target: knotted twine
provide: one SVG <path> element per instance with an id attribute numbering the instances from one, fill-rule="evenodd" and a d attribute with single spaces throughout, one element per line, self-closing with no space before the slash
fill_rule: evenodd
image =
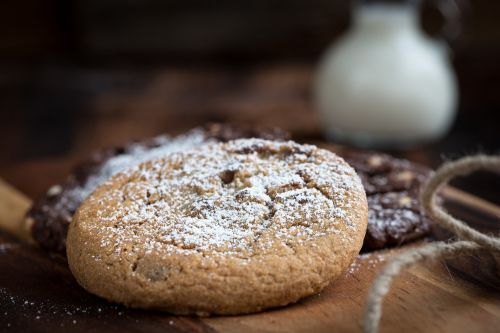
<path id="1" fill-rule="evenodd" d="M 470 255 L 483 250 L 494 252 L 500 252 L 500 238 L 486 235 L 471 228 L 462 221 L 448 214 L 436 201 L 437 192 L 453 178 L 457 176 L 469 174 L 477 170 L 485 170 L 500 173 L 500 156 L 475 155 L 463 158 L 453 162 L 446 163 L 434 173 L 422 188 L 421 197 L 422 207 L 425 214 L 432 219 L 435 223 L 448 230 L 463 240 L 457 241 L 452 243 L 438 242 L 405 251 L 392 257 L 377 276 L 368 294 L 363 320 L 363 332 L 368 333 L 374 333 L 378 332 L 382 309 L 382 302 L 389 289 L 394 278 L 402 271 L 420 262 L 432 260 L 442 260 L 462 255 Z"/>

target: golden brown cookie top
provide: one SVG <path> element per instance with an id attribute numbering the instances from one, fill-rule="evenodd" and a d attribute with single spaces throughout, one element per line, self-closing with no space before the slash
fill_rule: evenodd
<path id="1" fill-rule="evenodd" d="M 161 159 L 146 162 L 113 177 L 98 189 L 82 204 L 75 218 L 80 227 L 94 234 L 103 255 L 96 255 L 96 260 L 106 260 L 107 255 L 123 255 L 128 251 L 140 256 L 153 253 L 162 254 L 181 254 L 198 253 L 206 257 L 229 256 L 242 259 L 279 252 L 284 248 L 292 249 L 299 246 L 314 246 L 315 240 L 336 233 L 336 240 L 348 246 L 352 237 L 359 238 L 359 234 L 364 232 L 367 224 L 357 225 L 357 221 L 367 212 L 357 210 L 366 199 L 362 185 L 354 170 L 341 158 L 330 152 L 311 145 L 302 145 L 292 142 L 278 142 L 259 139 L 240 139 L 224 143 L 213 143 L 197 149 L 171 154 Z"/>

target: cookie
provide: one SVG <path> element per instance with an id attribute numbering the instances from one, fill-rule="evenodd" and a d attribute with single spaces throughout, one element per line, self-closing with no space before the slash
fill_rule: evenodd
<path id="1" fill-rule="evenodd" d="M 377 194 L 368 196 L 369 214 L 369 219 L 367 231 L 364 243 L 364 250 L 380 249 L 386 247 L 394 247 L 420 238 L 428 234 L 431 230 L 430 225 L 430 221 L 421 213 L 419 201 L 414 193 L 403 191 Z"/>
<path id="2" fill-rule="evenodd" d="M 64 255 L 67 230 L 76 210 L 85 198 L 101 184 L 114 174 L 126 168 L 140 163 L 149 159 L 153 159 L 169 153 L 189 149 L 210 142 L 225 142 L 233 139 L 254 137 L 277 140 L 283 140 L 288 138 L 289 134 L 277 128 L 264 128 L 232 124 L 220 124 L 214 123 L 192 130 L 185 134 L 174 138 L 164 135 L 152 139 L 139 142 L 133 142 L 120 147 L 98 151 L 93 154 L 88 160 L 78 165 L 64 182 L 52 186 L 42 197 L 35 201 L 27 215 L 26 222 L 29 226 L 33 239 L 43 248 L 47 251 Z"/>
<path id="3" fill-rule="evenodd" d="M 333 153 L 310 145 L 254 139 L 240 139 L 224 143 L 212 143 L 193 150 L 171 154 L 164 158 L 146 162 L 113 176 L 85 200 L 78 210 L 70 226 L 67 241 L 67 257 L 70 268 L 79 283 L 90 292 L 107 299 L 130 307 L 160 310 L 178 314 L 241 314 L 289 304 L 319 291 L 343 273 L 361 250 L 367 223 L 367 201 L 360 179 L 345 161 Z"/>
<path id="4" fill-rule="evenodd" d="M 345 151 L 343 155 L 359 174 L 362 179 L 365 190 L 368 195 L 382 193 L 413 190 L 418 192 L 419 188 L 428 177 L 430 171 L 429 169 L 415 164 L 407 160 L 396 158 L 382 153 L 354 151 L 349 152 Z"/>
<path id="5" fill-rule="evenodd" d="M 361 178 L 368 197 L 369 213 L 368 226 L 363 251 L 369 251 L 398 246 L 423 237 L 431 233 L 431 221 L 421 212 L 419 194 L 420 188 L 427 179 L 430 173 L 429 169 L 401 159 L 377 152 L 347 151 L 341 153 L 355 169 Z"/>

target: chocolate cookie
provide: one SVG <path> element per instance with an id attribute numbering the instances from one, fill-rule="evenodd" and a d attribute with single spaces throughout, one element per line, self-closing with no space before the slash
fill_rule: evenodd
<path id="1" fill-rule="evenodd" d="M 125 168 L 138 164 L 149 159 L 157 158 L 169 153 L 189 149 L 210 142 L 219 141 L 223 142 L 237 138 L 256 137 L 277 140 L 288 139 L 288 133 L 274 128 L 260 128 L 240 125 L 218 124 L 210 124 L 201 128 L 192 130 L 185 134 L 174 138 L 164 135 L 145 141 L 131 143 L 117 148 L 102 150 L 95 153 L 86 161 L 77 166 L 73 172 L 65 181 L 50 188 L 44 196 L 35 201 L 27 216 L 26 222 L 31 229 L 33 238 L 42 248 L 54 253 L 65 254 L 65 242 L 68 227 L 76 210 L 86 197 L 109 177 Z"/>
<path id="2" fill-rule="evenodd" d="M 350 265 L 361 249 L 367 225 L 367 201 L 360 179 L 345 161 L 333 153 L 314 146 L 258 139 L 240 139 L 224 143 L 210 143 L 195 149 L 173 153 L 163 158 L 146 162 L 113 176 L 88 197 L 78 209 L 69 229 L 67 241 L 67 254 L 69 266 L 77 280 L 88 291 L 112 301 L 136 308 L 155 309 L 180 314 L 243 314 L 288 304 L 318 292 L 342 274 Z"/>
<path id="3" fill-rule="evenodd" d="M 430 221 L 424 216 L 422 216 L 419 203 L 416 195 L 406 191 L 376 194 L 368 196 L 369 210 L 369 222 L 364 245 L 365 250 L 372 250 L 387 247 L 397 246 L 422 237 L 430 232 Z"/>
<path id="4" fill-rule="evenodd" d="M 418 239 L 430 233 L 431 229 L 430 221 L 422 213 L 420 208 L 419 193 L 420 187 L 428 177 L 430 170 L 426 168 L 412 163 L 406 160 L 398 159 L 382 153 L 353 151 L 341 153 L 349 164 L 355 168 L 361 178 L 368 197 L 369 211 L 369 218 L 367 232 L 363 249 L 367 251 L 396 246 Z"/>

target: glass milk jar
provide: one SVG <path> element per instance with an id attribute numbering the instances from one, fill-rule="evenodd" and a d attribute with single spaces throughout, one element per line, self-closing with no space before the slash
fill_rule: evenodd
<path id="1" fill-rule="evenodd" d="M 353 26 L 335 45 L 328 50 L 321 61 L 316 75 L 315 98 L 324 132 L 327 137 L 363 146 L 391 148 L 401 148 L 436 139 L 445 134 L 451 125 L 455 115 L 457 100 L 457 86 L 456 79 L 449 63 L 446 46 L 441 42 L 428 38 L 419 27 L 419 7 L 417 2 L 395 2 L 371 1 L 362 3 L 353 9 Z"/>

